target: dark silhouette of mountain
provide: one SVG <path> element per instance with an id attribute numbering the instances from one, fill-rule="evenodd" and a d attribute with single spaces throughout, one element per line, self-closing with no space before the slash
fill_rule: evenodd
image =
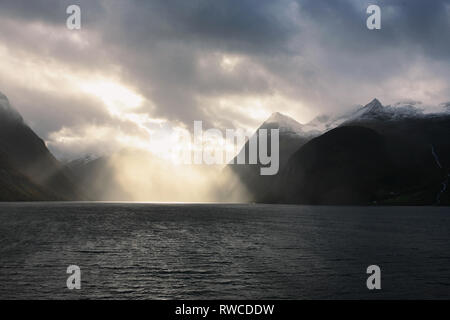
<path id="1" fill-rule="evenodd" d="M 393 107 L 385 107 L 375 99 L 350 117 L 338 127 L 310 141 L 293 154 L 286 166 L 277 178 L 271 191 L 265 196 L 264 201 L 310 204 L 369 204 L 373 203 L 415 205 L 450 204 L 448 185 L 450 162 L 450 117 L 449 113 L 425 114 L 411 106 Z"/>
<path id="2" fill-rule="evenodd" d="M 270 129 L 279 129 L 279 170 L 281 171 L 286 164 L 290 156 L 303 145 L 311 139 L 319 134 L 317 131 L 308 130 L 302 125 L 293 119 L 278 112 L 273 114 L 259 127 L 255 133 L 256 136 L 259 129 L 268 129 L 268 144 L 267 148 L 270 155 L 271 151 L 270 144 Z M 263 165 L 259 164 L 250 164 L 242 165 L 230 164 L 224 170 L 229 170 L 240 179 L 249 192 L 252 200 L 257 202 L 263 200 L 266 194 L 271 188 L 276 176 L 266 175 L 261 175 L 260 170 Z M 241 150 L 238 155 L 245 153 L 245 158 L 248 164 L 249 154 L 249 142 L 247 141 Z M 257 135 L 256 141 L 259 145 L 259 139 Z M 233 161 L 237 163 L 237 155 Z"/>
<path id="3" fill-rule="evenodd" d="M 77 189 L 69 171 L 49 152 L 43 140 L 38 137 L 26 124 L 18 112 L 12 108 L 6 96 L 0 93 L 0 154 L 2 158 L 0 169 L 2 173 L 0 184 L 5 190 L 9 190 L 10 197 L 4 196 L 2 200 L 75 200 L 81 198 L 80 193 Z"/>
<path id="4" fill-rule="evenodd" d="M 357 125 L 372 129 L 384 136 L 388 141 L 389 153 L 397 169 L 395 175 L 397 182 L 396 196 L 386 199 L 385 203 L 412 204 L 450 204 L 450 191 L 444 184 L 448 177 L 450 166 L 450 120 L 449 112 L 425 114 L 411 106 L 405 106 L 399 111 L 392 107 L 380 107 L 376 113 L 372 111 L 371 115 L 350 120 L 344 125 Z M 439 190 L 443 191 L 438 198 Z"/>
<path id="5" fill-rule="evenodd" d="M 57 196 L 48 192 L 11 166 L 6 154 L 0 153 L 0 201 L 21 201 L 46 200 L 58 200 Z"/>
<path id="6" fill-rule="evenodd" d="M 262 164 L 246 165 L 229 165 L 224 169 L 236 176 L 249 192 L 253 201 L 275 203 L 364 205 L 370 204 L 423 205 L 450 205 L 450 112 L 426 114 L 411 104 L 384 106 L 376 99 L 369 103 L 343 115 L 332 117 L 320 116 L 305 126 L 279 113 L 275 113 L 258 129 L 268 129 L 270 143 L 270 129 L 279 129 L 279 171 L 277 175 L 261 176 Z M 78 159 L 63 166 L 48 150 L 43 140 L 38 137 L 24 121 L 19 113 L 11 107 L 7 98 L 0 93 L 0 201 L 67 200 L 128 200 L 132 199 L 117 178 L 118 170 L 117 159 L 135 157 L 147 159 L 144 163 L 159 163 L 148 154 L 138 155 L 135 150 L 125 150 L 113 157 Z M 249 160 L 249 141 L 239 153 Z M 225 200 L 227 193 L 233 192 L 224 186 L 222 191 Z M 230 184 L 229 188 L 234 189 L 235 184 Z M 271 154 L 269 142 L 268 149 Z"/>
<path id="7" fill-rule="evenodd" d="M 275 198 L 277 202 L 311 204 L 365 204 L 370 203 L 384 196 L 390 189 L 385 187 L 392 185 L 392 176 L 395 170 L 390 158 L 386 141 L 382 136 L 373 130 L 362 127 L 347 126 L 334 129 L 307 143 L 292 156 L 287 165 L 277 179 L 275 186 Z"/>

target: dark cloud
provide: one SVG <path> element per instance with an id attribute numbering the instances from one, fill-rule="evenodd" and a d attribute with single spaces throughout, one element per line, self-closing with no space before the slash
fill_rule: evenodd
<path id="1" fill-rule="evenodd" d="M 209 125 L 215 124 L 228 125 L 254 122 L 252 115 L 239 112 L 239 107 L 216 110 L 203 103 L 222 97 L 260 97 L 280 95 L 291 101 L 296 101 L 317 113 L 333 110 L 369 101 L 375 96 L 387 102 L 397 99 L 439 100 L 446 101 L 450 98 L 450 2 L 445 0 L 424 1 L 418 0 L 331 0 L 327 1 L 307 0 L 230 0 L 226 1 L 186 0 L 123 1 L 119 0 L 53 0 L 5 0 L 0 2 L 0 42 L 12 51 L 41 57 L 66 65 L 72 70 L 87 70 L 93 73 L 112 73 L 153 103 L 145 103 L 139 111 L 181 123 L 191 128 L 193 120 L 203 120 Z M 49 93 L 45 99 L 42 93 L 25 92 L 30 99 L 17 99 L 20 108 L 38 127 L 38 131 L 45 137 L 65 126 L 79 126 L 82 122 L 114 123 L 109 114 L 90 101 L 83 101 L 82 97 L 66 102 L 67 107 L 57 110 L 71 110 L 77 106 L 70 121 L 66 119 L 63 112 L 55 112 L 47 117 L 41 116 L 45 106 L 53 108 L 64 103 L 64 97 Z M 70 4 L 79 4 L 82 9 L 82 30 L 78 32 L 79 38 L 87 44 L 83 47 L 65 37 L 69 32 L 65 29 L 65 9 Z M 366 29 L 366 9 L 369 4 L 378 4 L 382 10 L 382 29 L 374 31 Z M 234 57 L 240 61 L 231 72 L 223 69 L 221 63 L 224 56 Z M 22 89 L 4 79 L 0 83 L 17 97 Z M 28 26 L 34 23 L 42 24 L 50 29 L 35 29 Z M 301 110 L 286 110 L 294 114 L 299 114 Z"/>
<path id="2" fill-rule="evenodd" d="M 266 54 L 283 50 L 291 37 L 297 32 L 295 22 L 286 15 L 290 1 L 283 0 L 278 1 L 262 0 L 238 0 L 218 1 L 196 0 L 187 1 L 181 0 L 166 1 L 162 0 L 147 1 L 135 0 L 125 5 L 121 2 L 113 1 L 109 3 L 110 8 L 114 13 L 117 28 L 115 28 L 114 37 L 128 35 L 121 40 L 134 46 L 151 48 L 155 43 L 171 41 L 187 43 L 194 42 L 197 46 L 219 50 L 253 51 Z"/>
<path id="3" fill-rule="evenodd" d="M 67 16 L 66 11 L 67 7 L 71 5 L 78 5 L 83 9 L 83 21 L 88 24 L 94 24 L 106 14 L 105 9 L 103 5 L 104 1 L 94 0 L 95 1 L 85 0 L 36 0 L 32 1 L 26 0 L 3 0 L 0 4 L 1 10 L 0 15 L 4 17 L 10 17 L 16 19 L 30 22 L 37 21 L 49 24 L 61 24 L 65 25 Z"/>
<path id="4" fill-rule="evenodd" d="M 419 0 L 352 0 L 319 1 L 307 0 L 299 0 L 303 13 L 316 23 L 315 27 L 321 30 L 320 34 L 330 43 L 340 49 L 350 49 L 362 53 L 371 50 L 384 50 L 387 46 L 405 51 L 415 51 L 420 50 L 435 57 L 447 59 L 450 54 L 450 42 L 444 40 L 450 38 L 450 23 L 449 10 L 450 2 L 446 0 L 439 0 L 426 2 Z M 365 25 L 366 17 L 366 8 L 372 4 L 379 5 L 382 11 L 382 29 L 375 32 L 361 27 Z"/>

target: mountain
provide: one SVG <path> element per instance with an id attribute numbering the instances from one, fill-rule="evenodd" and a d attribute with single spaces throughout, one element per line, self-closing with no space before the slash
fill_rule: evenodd
<path id="1" fill-rule="evenodd" d="M 277 112 L 271 115 L 257 130 L 255 134 L 261 129 L 264 129 L 268 130 L 268 138 L 270 135 L 270 129 L 279 129 L 279 139 L 280 167 L 281 169 L 286 164 L 290 156 L 300 147 L 308 141 L 321 133 L 320 131 L 308 128 L 290 117 Z M 245 152 L 248 159 L 248 141 L 240 152 Z M 270 152 L 270 145 L 268 145 L 268 149 Z M 256 166 L 260 168 L 260 165 Z"/>
<path id="2" fill-rule="evenodd" d="M 0 152 L 0 201 L 21 201 L 46 200 L 58 200 L 57 196 L 49 192 L 33 182 L 27 177 L 11 166 L 9 159 L 4 153 Z"/>
<path id="3" fill-rule="evenodd" d="M 61 164 L 50 152 L 47 148 L 43 140 L 39 138 L 25 122 L 19 112 L 11 106 L 6 96 L 0 93 L 0 154 L 1 160 L 0 164 L 1 176 L 0 185 L 3 189 L 8 190 L 9 197 L 5 195 L 2 200 L 75 200 L 81 198 L 80 192 L 77 188 L 70 171 Z"/>
<path id="4" fill-rule="evenodd" d="M 256 131 L 253 137 L 256 135 L 256 140 L 259 145 L 259 139 L 256 133 L 261 129 L 268 129 L 268 151 L 270 154 L 270 129 L 279 129 L 279 171 L 285 166 L 290 156 L 304 144 L 314 137 L 321 133 L 316 130 L 310 130 L 290 117 L 277 112 L 271 115 Z M 253 201 L 261 201 L 270 188 L 271 185 L 274 181 L 275 176 L 262 176 L 260 173 L 260 168 L 263 167 L 260 163 L 256 164 L 247 164 L 243 165 L 229 164 L 225 169 L 226 172 L 231 171 L 244 185 L 247 189 Z M 239 155 L 245 154 L 245 158 L 248 163 L 249 155 L 249 142 L 247 141 L 233 161 L 236 163 L 236 160 Z"/>
<path id="5" fill-rule="evenodd" d="M 279 129 L 281 133 L 288 135 L 293 135 L 306 137 L 309 136 L 313 136 L 320 132 L 318 130 L 310 129 L 306 126 L 301 124 L 292 118 L 281 113 L 275 111 L 258 129 Z"/>
<path id="6" fill-rule="evenodd" d="M 375 98 L 371 102 L 366 105 L 359 105 L 351 108 L 345 112 L 332 115 L 321 115 L 315 118 L 303 126 L 309 130 L 315 130 L 323 133 L 330 130 L 354 121 L 387 120 L 387 121 L 413 118 L 426 117 L 434 113 L 425 114 L 423 109 L 417 108 L 420 106 L 420 102 L 411 101 L 401 102 L 391 105 L 383 106 L 379 100 Z M 440 105 L 440 114 L 447 113 L 450 111 L 449 103 Z"/>
<path id="7" fill-rule="evenodd" d="M 321 116 L 306 124 L 301 124 L 289 117 L 280 113 L 273 113 L 258 129 L 279 129 L 279 171 L 276 175 L 262 176 L 260 170 L 263 164 L 227 165 L 221 177 L 216 177 L 217 185 L 212 192 L 219 193 L 224 201 L 231 200 L 233 196 L 245 194 L 245 198 L 255 202 L 327 205 L 365 205 L 372 204 L 395 205 L 450 205 L 450 103 L 443 104 L 440 111 L 424 112 L 417 103 L 409 102 L 385 106 L 375 98 L 369 103 L 337 116 Z M 130 192 L 138 192 L 140 201 L 149 198 L 156 201 L 164 194 L 168 201 L 176 194 L 192 199 L 200 194 L 198 190 L 207 180 L 196 181 L 190 187 L 185 184 L 193 176 L 184 169 L 176 171 L 164 161 L 144 152 L 125 150 L 109 157 L 94 158 L 88 156 L 63 165 L 50 152 L 44 143 L 25 122 L 19 112 L 11 106 L 6 96 L 0 93 L 0 201 L 71 200 L 135 200 Z M 249 140 L 237 154 L 249 159 Z M 212 190 L 202 190 L 205 195 Z"/>
<path id="8" fill-rule="evenodd" d="M 379 100 L 375 98 L 375 99 L 365 106 L 360 108 L 344 121 L 343 124 L 356 121 L 397 121 L 406 119 L 424 117 L 425 115 L 421 109 L 419 109 L 412 104 L 408 104 L 398 103 L 393 106 L 389 105 L 384 107 Z"/>
<path id="9" fill-rule="evenodd" d="M 265 197 L 265 202 L 283 202 L 309 204 L 368 204 L 373 203 L 417 205 L 450 204 L 450 197 L 448 187 L 450 163 L 450 114 L 446 112 L 426 114 L 412 105 L 384 106 L 375 99 L 344 119 L 339 126 L 310 141 L 298 149 L 290 158 L 287 165 L 278 176 L 271 190 Z"/>
<path id="10" fill-rule="evenodd" d="M 384 188 L 392 184 L 391 178 L 395 170 L 388 153 L 387 141 L 379 134 L 369 128 L 346 126 L 334 129 L 310 141 L 292 155 L 288 163 L 276 181 L 275 188 L 277 202 L 311 204 L 366 204 L 377 200 L 380 195 L 391 190 Z"/>
<path id="11" fill-rule="evenodd" d="M 410 104 L 399 108 L 390 106 L 379 108 L 377 112 L 371 114 L 371 117 L 361 117 L 350 120 L 345 124 L 363 126 L 377 131 L 389 140 L 390 154 L 396 166 L 400 168 L 397 175 L 401 181 L 397 196 L 386 201 L 390 203 L 399 203 L 430 204 L 449 203 L 449 189 L 445 186 L 450 168 L 450 142 L 448 138 L 450 134 L 450 113 L 446 112 L 432 113 L 425 113 Z"/>

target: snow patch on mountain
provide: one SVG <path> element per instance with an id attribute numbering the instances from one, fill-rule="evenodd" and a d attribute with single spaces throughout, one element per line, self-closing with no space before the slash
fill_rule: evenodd
<path id="1" fill-rule="evenodd" d="M 395 103 L 395 104 L 383 106 L 381 102 L 375 98 L 371 102 L 364 106 L 360 105 L 352 108 L 350 110 L 340 114 L 332 115 L 321 115 L 315 118 L 310 122 L 302 126 L 307 130 L 320 130 L 321 132 L 325 132 L 347 123 L 363 121 L 397 121 L 397 120 L 439 116 L 443 114 L 450 114 L 450 102 L 442 104 L 438 106 L 425 106 L 419 101 L 408 100 Z"/>
<path id="2" fill-rule="evenodd" d="M 448 113 L 450 113 L 450 102 L 448 102 L 440 104 L 441 109 L 442 107 L 443 112 Z"/>
<path id="3" fill-rule="evenodd" d="M 301 124 L 292 118 L 278 112 L 275 112 L 266 120 L 260 128 L 263 129 L 274 128 L 280 130 L 280 133 L 289 134 L 293 134 L 301 136 L 311 136 L 316 135 L 321 132 L 313 129 L 312 130 L 307 126 Z"/>
<path id="4" fill-rule="evenodd" d="M 410 104 L 412 103 L 400 103 L 392 105 L 383 106 L 379 100 L 375 99 L 359 110 L 351 117 L 347 121 L 378 120 L 398 120 L 406 118 L 414 118 L 423 116 L 423 110 L 415 106 L 419 103 Z"/>
<path id="5" fill-rule="evenodd" d="M 359 109 L 364 107 L 360 105 L 354 107 L 349 111 L 342 113 L 326 115 L 321 115 L 315 118 L 304 126 L 310 130 L 314 130 L 322 132 L 322 133 L 330 130 L 335 128 L 339 126 L 345 122 L 355 114 Z"/>
<path id="6" fill-rule="evenodd" d="M 274 112 L 265 122 L 265 124 L 274 124 L 278 126 L 280 130 L 281 131 L 292 132 L 296 132 L 300 133 L 303 132 L 303 126 L 295 120 L 289 117 L 278 112 Z"/>
<path id="7" fill-rule="evenodd" d="M 84 166 L 91 162 L 99 158 L 91 154 L 88 154 L 80 158 L 70 161 L 69 161 L 65 164 L 67 165 L 71 168 L 75 168 Z"/>

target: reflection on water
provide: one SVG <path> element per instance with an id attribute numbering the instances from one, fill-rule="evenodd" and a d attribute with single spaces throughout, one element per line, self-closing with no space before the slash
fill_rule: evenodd
<path id="1" fill-rule="evenodd" d="M 399 207 L 393 208 L 284 206 L 278 205 L 181 205 L 80 203 L 26 203 L 22 204 L 0 204 L 0 298 L 71 299 L 75 298 L 126 299 L 269 299 L 392 298 L 450 298 L 450 213 L 448 208 Z M 372 264 L 380 265 L 382 272 L 382 291 L 374 292 L 366 288 L 366 267 Z M 73 264 L 80 266 L 82 274 L 82 289 L 74 292 L 66 288 L 66 268 Z"/>

